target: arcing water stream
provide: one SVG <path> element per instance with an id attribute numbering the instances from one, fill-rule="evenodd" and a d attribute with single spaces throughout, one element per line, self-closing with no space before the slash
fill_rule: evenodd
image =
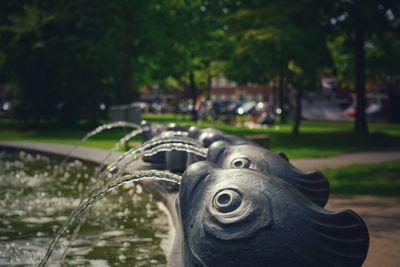
<path id="1" fill-rule="evenodd" d="M 143 127 L 137 124 L 123 121 L 117 121 L 115 122 L 109 123 L 101 125 L 97 127 L 93 130 L 86 134 L 80 141 L 80 142 L 84 142 L 88 140 L 89 138 L 94 136 L 100 133 L 105 130 L 108 130 L 119 127 L 120 128 L 129 128 L 140 129 Z"/>
<path id="2" fill-rule="evenodd" d="M 63 167 L 47 157 L 33 155 L 22 152 L 18 154 L 0 154 L 0 266 L 36 266 L 45 254 L 45 249 L 57 231 L 68 218 L 72 211 L 79 206 L 81 193 L 98 182 L 93 178 L 93 170 L 77 161 L 71 161 Z M 92 209 L 76 240 L 72 244 L 65 260 L 65 265 L 106 266 L 128 266 L 132 265 L 142 266 L 146 265 L 159 266 L 165 266 L 165 243 L 169 244 L 171 230 L 157 191 L 147 188 L 143 189 L 139 184 L 128 183 L 104 195 Z M 60 253 L 65 247 L 68 234 L 62 237 L 48 264 L 58 266 L 57 260 L 61 257 Z M 50 175 L 56 170 L 59 175 L 55 176 Z"/>
<path id="3" fill-rule="evenodd" d="M 113 152 L 119 151 L 122 145 L 126 144 L 128 141 L 135 137 L 139 134 L 143 132 L 143 129 L 136 129 L 138 130 L 133 130 L 133 131 L 127 134 L 118 141 L 114 146 L 108 153 L 104 159 L 103 158 L 103 163 L 98 167 L 98 171 L 95 176 L 96 177 L 98 176 L 104 167 L 104 166 L 111 156 Z"/>
<path id="4" fill-rule="evenodd" d="M 179 184 L 181 177 L 173 174 L 162 171 L 139 171 L 129 175 L 118 177 L 113 183 L 109 183 L 99 190 L 95 192 L 90 194 L 87 198 L 70 216 L 66 223 L 58 230 L 56 235 L 50 244 L 48 248 L 45 256 L 40 263 L 39 266 L 44 266 L 47 262 L 54 250 L 59 240 L 84 212 L 85 212 L 106 193 L 120 186 L 125 184 L 137 182 L 142 180 L 165 181 L 173 183 Z"/>
<path id="5" fill-rule="evenodd" d="M 108 130 L 116 128 L 131 128 L 136 129 L 141 132 L 137 132 L 134 136 L 142 132 L 145 128 L 137 124 L 123 121 L 118 121 L 114 122 L 108 123 L 98 126 L 93 130 L 89 132 L 75 144 L 67 154 L 61 164 L 65 164 L 69 159 L 74 151 L 78 148 L 78 146 L 84 143 L 90 138 L 106 130 Z M 117 146 L 121 142 L 125 143 L 126 141 L 125 139 L 129 140 L 130 139 L 134 137 L 128 137 L 129 134 L 125 136 L 117 143 Z"/>
<path id="6" fill-rule="evenodd" d="M 108 192 L 122 185 L 130 184 L 142 180 L 148 180 L 167 181 L 172 183 L 179 184 L 181 177 L 168 172 L 154 171 L 138 171 L 128 175 L 122 175 L 127 167 L 128 167 L 135 161 L 143 156 L 150 156 L 160 152 L 175 151 L 183 151 L 204 157 L 206 153 L 206 149 L 202 147 L 202 144 L 197 141 L 187 137 L 187 133 L 174 132 L 171 137 L 156 137 L 140 146 L 132 149 L 127 152 L 115 162 L 110 165 L 99 175 L 91 176 L 101 178 L 100 184 L 98 179 L 92 179 L 93 183 L 91 193 L 84 200 L 82 197 L 78 207 L 69 217 L 66 222 L 57 232 L 49 246 L 46 253 L 39 266 L 44 266 L 54 251 L 61 238 L 69 232 L 72 226 L 78 225 L 73 232 L 70 241 L 66 246 L 64 253 L 60 258 L 62 264 L 67 254 L 67 250 L 74 240 L 80 229 L 84 220 L 89 209 Z M 106 124 L 98 127 L 86 135 L 81 139 L 80 143 L 84 142 L 93 136 L 107 129 L 118 127 L 128 127 L 135 128 L 135 130 L 126 135 L 114 146 L 113 150 L 118 150 L 121 145 L 135 136 L 143 132 L 139 125 L 123 122 L 115 122 L 117 123 Z M 57 179 L 59 174 L 62 174 L 64 168 L 67 164 L 69 158 L 73 151 L 78 146 L 76 145 L 68 154 L 61 165 L 53 168 L 55 175 L 49 175 L 52 179 Z M 88 192 L 83 186 L 79 192 Z M 104 161 L 108 160 L 109 155 Z"/>
<path id="7" fill-rule="evenodd" d="M 193 140 L 186 138 L 182 138 L 180 137 L 178 138 L 159 139 L 160 142 L 150 142 L 137 148 L 133 149 L 128 153 L 126 154 L 126 158 L 123 160 L 127 163 L 120 166 L 118 166 L 118 172 L 108 178 L 106 174 L 110 174 L 111 172 L 106 170 L 99 178 L 106 178 L 108 179 L 103 179 L 97 184 L 96 188 L 101 188 L 106 183 L 113 183 L 117 181 L 127 167 L 142 156 L 151 156 L 160 152 L 166 152 L 175 150 L 182 151 L 199 155 L 204 157 L 206 153 L 206 149 L 191 144 L 199 145 Z M 73 242 L 78 234 L 82 225 L 85 221 L 85 217 L 82 216 L 71 236 L 69 243 Z M 68 244 L 65 249 L 63 254 L 60 259 L 61 263 L 62 263 L 64 259 L 69 248 Z M 149 147 L 147 151 L 143 149 Z M 84 201 L 82 197 L 81 202 Z M 182 143 L 187 142 L 188 144 Z M 170 143 L 173 141 L 174 143 Z M 179 143 L 175 142 L 179 141 Z M 155 144 L 155 146 L 151 146 Z"/>
<path id="8" fill-rule="evenodd" d="M 100 174 L 99 179 L 105 178 L 104 176 L 116 170 L 117 168 L 122 169 L 130 163 L 135 160 L 146 154 L 146 150 L 149 154 L 151 153 L 149 150 L 157 146 L 167 144 L 177 144 L 178 147 L 181 144 L 186 144 L 191 145 L 189 149 L 196 146 L 194 153 L 201 153 L 201 155 L 205 155 L 205 150 L 201 150 L 202 146 L 198 141 L 186 137 L 182 137 L 176 136 L 178 137 L 162 138 L 155 138 L 146 142 L 137 148 L 133 148 L 124 153 L 118 160 L 108 166 L 104 172 Z M 175 150 L 172 147 L 171 150 Z"/>

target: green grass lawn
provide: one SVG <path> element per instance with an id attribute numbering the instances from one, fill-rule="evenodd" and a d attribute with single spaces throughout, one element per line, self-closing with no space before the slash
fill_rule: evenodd
<path id="1" fill-rule="evenodd" d="M 272 150 L 285 152 L 290 158 L 309 157 L 326 157 L 348 152 L 362 151 L 376 149 L 400 148 L 400 125 L 396 124 L 380 123 L 369 123 L 370 135 L 362 136 L 352 133 L 353 123 L 317 122 L 302 121 L 301 134 L 297 136 L 292 136 L 291 131 L 292 126 L 290 123 L 276 127 L 272 127 L 265 129 L 252 129 L 217 123 L 199 123 L 200 128 L 211 127 L 219 129 L 229 133 L 238 135 L 267 134 L 271 136 L 271 140 Z M 193 125 L 190 121 L 188 115 L 175 115 L 171 114 L 161 115 L 149 114 L 144 118 L 150 121 L 175 122 L 177 121 L 182 124 Z"/>
<path id="2" fill-rule="evenodd" d="M 331 192 L 335 194 L 357 194 L 368 195 L 387 196 L 400 197 L 400 161 L 393 161 L 389 162 L 365 165 L 355 165 L 348 167 L 337 169 L 327 170 L 323 173 L 328 177 L 331 187 Z"/>
<path id="3" fill-rule="evenodd" d="M 301 134 L 297 136 L 293 136 L 290 132 L 292 128 L 290 124 L 264 129 L 252 129 L 217 123 L 200 123 L 199 127 L 211 127 L 219 129 L 229 133 L 238 135 L 267 134 L 271 137 L 272 150 L 285 152 L 290 158 L 309 157 L 324 157 L 331 156 L 343 153 L 376 149 L 400 148 L 400 125 L 396 125 L 383 123 L 370 123 L 370 135 L 360 136 L 352 133 L 352 123 L 309 122 L 303 121 L 301 128 Z M 73 129 L 65 129 L 58 127 L 36 130 L 19 130 L 12 121 L 0 119 L 0 140 L 28 140 L 55 143 L 74 144 L 88 132 L 92 129 L 85 126 Z M 105 132 L 91 139 L 83 145 L 91 147 L 110 148 L 124 135 L 124 131 L 120 129 Z M 193 125 L 189 116 L 185 115 L 167 114 L 162 115 L 146 114 L 143 118 L 150 121 L 167 122 L 177 122 L 181 124 Z M 138 142 L 139 138 L 133 141 Z"/>
<path id="4" fill-rule="evenodd" d="M 125 135 L 125 131 L 120 129 L 110 130 L 91 138 L 87 141 L 85 143 L 79 144 L 79 140 L 89 131 L 76 129 L 77 130 L 52 130 L 48 129 L 46 130 L 24 131 L 17 130 L 11 129 L 0 129 L 0 140 L 10 140 L 14 141 L 17 140 L 32 141 L 53 143 L 64 144 L 70 144 L 74 145 L 78 144 L 83 146 L 90 147 L 106 149 L 111 149 L 116 143 L 121 138 Z M 140 141 L 139 138 L 135 138 L 129 142 L 132 143 L 137 143 Z"/>

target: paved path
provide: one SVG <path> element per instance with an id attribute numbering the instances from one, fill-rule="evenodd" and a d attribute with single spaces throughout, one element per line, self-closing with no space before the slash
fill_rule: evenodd
<path id="1" fill-rule="evenodd" d="M 366 196 L 355 196 L 343 198 L 340 198 L 333 196 L 329 201 L 326 207 L 329 210 L 333 210 L 352 209 L 360 215 L 367 224 L 370 234 L 370 246 L 368 255 L 363 267 L 400 267 L 400 198 L 389 198 Z"/>
<path id="2" fill-rule="evenodd" d="M 355 164 L 367 164 L 385 162 L 385 161 L 400 160 L 400 151 L 396 150 L 383 150 L 379 151 L 361 152 L 344 154 L 336 156 L 325 158 L 314 158 L 294 159 L 289 161 L 297 167 L 304 170 L 313 170 L 330 169 L 343 167 L 348 166 Z"/>
<path id="3" fill-rule="evenodd" d="M 21 149 L 30 152 L 34 152 L 48 154 L 58 156 L 64 158 L 68 155 L 72 158 L 77 159 L 88 162 L 99 164 L 103 163 L 106 159 L 107 164 L 111 163 L 118 159 L 121 154 L 120 152 L 111 152 L 107 150 L 101 149 L 82 147 L 76 147 L 72 145 L 53 144 L 47 143 L 27 141 L 0 141 L 0 148 L 11 149 Z"/>
<path id="4" fill-rule="evenodd" d="M 0 150 L 4 149 L 17 150 L 22 150 L 33 153 L 46 154 L 52 156 L 57 156 L 63 160 L 67 157 L 80 160 L 87 163 L 93 163 L 97 165 L 108 165 L 118 160 L 122 156 L 122 152 L 112 152 L 108 150 L 102 149 L 82 147 L 77 147 L 73 145 L 67 145 L 46 143 L 27 141 L 0 141 Z M 149 164 L 145 162 L 140 158 L 126 168 L 127 172 L 137 170 L 139 166 L 142 167 L 148 165 L 151 169 L 162 170 L 166 169 L 164 164 Z"/>

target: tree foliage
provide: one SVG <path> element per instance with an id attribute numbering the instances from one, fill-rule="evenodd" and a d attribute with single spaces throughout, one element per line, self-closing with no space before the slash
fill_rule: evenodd
<path id="1" fill-rule="evenodd" d="M 400 73 L 399 50 L 400 4 L 395 0 L 333 0 L 323 1 L 301 0 L 297 1 L 281 0 L 230 0 L 218 1 L 196 0 L 117 0 L 113 1 L 65 0 L 56 1 L 11 0 L 0 2 L 0 83 L 16 89 L 16 114 L 19 118 L 33 122 L 50 120 L 75 121 L 79 118 L 94 119 L 99 116 L 99 104 L 127 103 L 136 100 L 140 89 L 157 84 L 169 89 L 189 91 L 194 105 L 200 92 L 206 93 L 210 87 L 210 77 L 218 73 L 240 83 L 274 83 L 279 85 L 279 104 L 282 109 L 286 97 L 285 84 L 291 83 L 296 89 L 297 100 L 294 132 L 298 132 L 301 108 L 300 99 L 304 91 L 316 89 L 323 70 L 332 69 L 341 81 L 356 89 L 360 105 L 365 104 L 365 83 L 371 81 L 386 81 L 388 76 Z M 355 130 L 366 129 L 362 118 Z M 358 107 L 358 114 L 362 114 L 363 107 Z M 193 118 L 197 116 L 193 109 Z"/>
<path id="2" fill-rule="evenodd" d="M 4 8 L 8 10 L 0 28 L 1 51 L 5 58 L 2 62 L 1 68 L 7 72 L 4 80 L 17 83 L 18 92 L 17 115 L 37 122 L 44 119 L 58 118 L 64 120 L 74 120 L 79 117 L 97 117 L 99 103 L 103 102 L 108 104 L 122 102 L 140 86 L 150 81 L 152 73 L 156 69 L 157 57 L 161 41 L 159 32 L 163 32 L 163 13 L 157 1 L 83 1 L 73 0 L 71 1 L 37 1 L 30 3 L 20 1 L 2 2 L 0 9 Z M 128 78 L 123 76 L 125 68 L 129 68 Z M 132 53 L 126 55 L 126 46 Z M 129 39 L 125 39 L 128 33 Z"/>
<path id="3" fill-rule="evenodd" d="M 319 7 L 314 1 L 304 0 L 294 2 L 286 0 L 260 1 L 243 1 L 232 14 L 227 16 L 226 21 L 229 26 L 232 37 L 236 41 L 233 53 L 233 58 L 226 71 L 233 79 L 258 83 L 267 83 L 279 77 L 280 106 L 283 111 L 284 103 L 284 87 L 282 83 L 285 79 L 296 85 L 299 98 L 303 89 L 314 90 L 318 81 L 320 69 L 327 63 L 327 51 L 325 43 L 325 34 L 319 22 Z M 300 114 L 296 114 L 296 120 L 294 132 L 298 132 Z M 297 101 L 298 106 L 302 102 Z M 301 112 L 300 106 L 297 112 Z"/>

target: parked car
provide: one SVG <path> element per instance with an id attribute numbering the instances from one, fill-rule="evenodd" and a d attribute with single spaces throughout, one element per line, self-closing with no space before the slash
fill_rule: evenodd
<path id="1" fill-rule="evenodd" d="M 345 115 L 350 116 L 348 117 L 354 118 L 356 113 L 355 108 L 354 106 L 351 106 L 349 107 L 343 111 Z"/>
<path id="2" fill-rule="evenodd" d="M 236 113 L 240 115 L 245 115 L 250 113 L 256 108 L 257 104 L 257 102 L 253 101 L 248 101 L 241 105 L 236 109 Z"/>
<path id="3" fill-rule="evenodd" d="M 379 103 L 372 103 L 367 107 L 365 111 L 367 116 L 370 117 L 378 115 L 383 109 L 383 105 Z M 356 115 L 356 110 L 355 106 L 350 106 L 343 112 L 348 116 L 354 118 Z"/>
<path id="4" fill-rule="evenodd" d="M 212 111 L 216 114 L 234 114 L 235 108 L 237 104 L 231 100 L 223 100 L 221 101 L 214 101 L 212 105 Z"/>

